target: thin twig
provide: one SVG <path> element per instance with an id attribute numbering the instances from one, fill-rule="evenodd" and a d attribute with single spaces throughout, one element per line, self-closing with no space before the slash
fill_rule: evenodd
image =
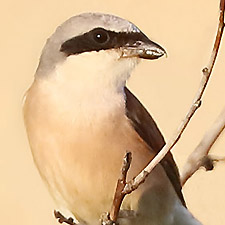
<path id="1" fill-rule="evenodd" d="M 56 219 L 57 219 L 59 223 L 66 223 L 70 225 L 77 225 L 76 222 L 75 224 L 73 218 L 69 217 L 71 218 L 67 218 L 62 215 L 59 211 L 54 210 L 54 215 Z"/>
<path id="2" fill-rule="evenodd" d="M 116 189 L 112 206 L 110 214 L 110 220 L 114 222 L 116 222 L 118 217 L 119 212 L 121 204 L 125 196 L 126 195 L 122 192 L 126 184 L 126 181 L 127 173 L 129 169 L 131 163 L 132 157 L 131 152 L 127 152 L 125 156 L 124 156 L 122 169 L 121 172 L 121 176 L 118 180 Z"/>
<path id="3" fill-rule="evenodd" d="M 225 157 L 210 155 L 212 154 L 205 156 L 202 158 L 202 165 L 200 165 L 206 169 L 206 171 L 210 171 L 214 169 L 215 163 L 220 162 L 225 162 Z"/>
<path id="4" fill-rule="evenodd" d="M 214 45 L 209 63 L 207 67 L 203 69 L 203 75 L 200 84 L 199 88 L 192 104 L 187 114 L 178 129 L 174 136 L 153 159 L 138 175 L 128 182 L 126 184 L 126 177 L 130 164 L 126 158 L 128 156 L 125 156 L 124 161 L 123 168 L 121 173 L 121 177 L 118 181 L 112 208 L 110 214 L 106 213 L 106 224 L 115 224 L 118 217 L 120 207 L 125 196 L 133 191 L 138 188 L 140 184 L 144 182 L 146 178 L 157 164 L 161 161 L 166 154 L 170 151 L 180 138 L 185 129 L 190 121 L 192 117 L 201 104 L 201 100 L 211 74 L 218 52 L 223 32 L 224 26 L 224 16 L 225 0 L 220 0 L 220 13 L 219 24 L 216 39 Z"/>
<path id="5" fill-rule="evenodd" d="M 206 170 L 210 170 L 210 166 L 213 170 L 213 163 L 217 161 L 223 160 L 225 158 L 219 158 L 214 156 L 208 156 L 209 152 L 211 148 L 222 132 L 225 128 L 225 106 L 222 111 L 212 126 L 205 134 L 202 140 L 201 141 L 192 153 L 191 153 L 186 162 L 182 173 L 181 176 L 181 181 L 182 187 L 190 177 L 202 166 L 206 168 Z M 212 166 L 208 165 L 211 164 Z"/>
<path id="6" fill-rule="evenodd" d="M 127 183 L 124 189 L 123 193 L 126 194 L 130 193 L 134 190 L 137 189 L 140 184 L 144 182 L 146 178 L 157 164 L 163 159 L 166 154 L 170 151 L 180 138 L 185 129 L 190 121 L 190 120 L 194 114 L 201 104 L 201 99 L 204 92 L 212 71 L 218 52 L 223 32 L 224 26 L 224 16 L 225 0 L 221 0 L 220 5 L 220 11 L 219 24 L 215 42 L 214 45 L 209 63 L 207 67 L 203 69 L 203 75 L 200 84 L 200 86 L 195 97 L 193 102 L 187 114 L 175 134 L 170 140 L 163 148 L 147 166 L 133 179 Z"/>

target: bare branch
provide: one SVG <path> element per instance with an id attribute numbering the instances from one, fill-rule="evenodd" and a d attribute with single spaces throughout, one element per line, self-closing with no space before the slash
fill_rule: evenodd
<path id="1" fill-rule="evenodd" d="M 127 194 L 138 188 L 139 185 L 144 182 L 146 178 L 157 164 L 164 158 L 166 154 L 170 151 L 180 138 L 185 129 L 190 121 L 190 120 L 198 108 L 200 107 L 201 103 L 201 99 L 206 87 L 212 71 L 218 52 L 223 32 L 224 28 L 224 16 L 225 0 L 221 0 L 220 5 L 220 11 L 219 24 L 215 42 L 214 45 L 209 63 L 207 67 L 203 69 L 203 75 L 200 84 L 200 86 L 195 97 L 191 106 L 187 114 L 179 127 L 177 131 L 174 135 L 163 148 L 147 166 L 132 180 L 127 183 L 124 189 L 124 194 Z"/>
<path id="2" fill-rule="evenodd" d="M 213 162 L 225 162 L 225 156 L 219 156 L 209 155 L 209 156 Z"/>
<path id="3" fill-rule="evenodd" d="M 211 148 L 217 139 L 224 129 L 225 127 L 225 106 L 222 111 L 212 126 L 205 134 L 203 138 L 199 144 L 188 158 L 183 170 L 181 177 L 181 181 L 182 187 L 186 182 L 200 167 L 204 166 L 209 171 L 211 166 L 213 170 L 213 163 L 221 160 L 221 161 L 225 159 L 223 158 L 219 158 L 214 156 L 208 156 L 208 154 Z"/>
<path id="4" fill-rule="evenodd" d="M 225 162 L 225 157 L 210 155 L 206 155 L 208 156 L 204 156 L 202 161 L 202 165 L 200 165 L 206 169 L 206 171 L 210 171 L 214 169 L 215 163 L 220 162 Z"/>
<path id="5" fill-rule="evenodd" d="M 66 223 L 70 225 L 76 225 L 78 224 L 74 223 L 73 217 L 72 219 L 71 217 L 67 219 L 67 218 L 62 215 L 59 211 L 54 210 L 54 215 L 56 219 L 57 219 L 59 223 Z"/>
<path id="6" fill-rule="evenodd" d="M 126 181 L 127 173 L 129 169 L 132 159 L 132 157 L 131 152 L 127 152 L 125 156 L 124 156 L 122 169 L 121 172 L 121 176 L 118 180 L 113 202 L 110 214 L 110 220 L 113 220 L 111 221 L 116 222 L 118 217 L 119 212 L 121 204 L 125 195 L 123 192 L 123 190 L 126 184 Z"/>

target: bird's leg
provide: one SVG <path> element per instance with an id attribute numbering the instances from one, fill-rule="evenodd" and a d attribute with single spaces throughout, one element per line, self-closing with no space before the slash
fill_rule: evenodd
<path id="1" fill-rule="evenodd" d="M 75 224 L 73 218 L 69 217 L 71 218 L 67 218 L 62 215 L 59 211 L 54 210 L 54 215 L 56 219 L 57 219 L 59 223 L 66 223 L 70 225 L 77 225 L 76 222 Z"/>
<path id="2" fill-rule="evenodd" d="M 110 215 L 110 213 L 108 212 L 106 212 L 102 214 L 100 218 L 100 224 L 103 225 L 116 225 L 117 223 L 111 220 Z"/>

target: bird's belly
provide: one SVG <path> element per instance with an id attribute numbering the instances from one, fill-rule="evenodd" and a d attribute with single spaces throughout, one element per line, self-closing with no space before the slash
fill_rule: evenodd
<path id="1" fill-rule="evenodd" d="M 137 134 L 126 117 L 123 109 L 113 114 L 111 112 L 104 117 L 91 117 L 92 119 L 87 119 L 87 114 L 80 113 L 76 115 L 76 111 L 60 112 L 61 107 L 56 107 L 57 103 L 54 102 L 54 107 L 50 107 L 50 101 L 45 102 L 46 96 L 39 97 L 30 99 L 29 94 L 24 107 L 25 122 L 29 140 L 35 162 L 43 179 L 47 184 L 52 195 L 59 204 L 68 209 L 74 214 L 77 219 L 91 225 L 99 224 L 99 218 L 102 213 L 110 210 L 117 181 L 118 180 L 123 159 L 126 151 L 131 151 L 133 159 L 128 175 L 128 179 L 132 178 L 142 170 L 152 158 L 154 154 L 142 139 Z M 159 164 L 154 170 L 145 182 L 134 192 L 126 197 L 123 202 L 122 209 L 134 210 L 145 220 L 127 220 L 129 225 L 133 224 L 137 221 L 137 224 L 148 225 L 152 224 L 157 225 L 171 224 L 162 222 L 172 210 L 173 201 L 177 201 L 177 197 L 164 171 Z"/>
<path id="2" fill-rule="evenodd" d="M 153 156 L 151 152 L 144 143 L 130 126 L 127 121 L 124 122 L 120 121 L 117 125 L 107 126 L 97 129 L 90 127 L 70 127 L 66 130 L 62 128 L 58 132 L 54 129 L 50 131 L 40 130 L 41 135 L 37 138 L 34 138 L 35 142 L 32 146 L 39 146 L 38 149 L 32 148 L 35 161 L 43 178 L 48 185 L 51 193 L 58 203 L 62 204 L 72 212 L 77 219 L 92 225 L 99 223 L 99 219 L 102 213 L 110 210 L 117 181 L 119 177 L 123 158 L 126 151 L 132 151 L 133 159 L 129 173 L 128 179 L 130 179 L 143 169 Z M 167 207 L 160 202 L 168 198 L 167 194 L 171 187 L 165 174 L 161 167 L 158 166 L 146 182 L 130 195 L 126 197 L 122 207 L 124 209 L 146 212 L 150 216 L 149 208 L 153 208 L 157 211 L 164 209 L 167 214 Z M 160 175 L 162 179 L 158 179 Z M 146 207 L 144 211 L 142 207 Z"/>

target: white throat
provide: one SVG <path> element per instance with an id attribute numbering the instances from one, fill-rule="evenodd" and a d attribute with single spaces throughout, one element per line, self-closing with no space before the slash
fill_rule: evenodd
<path id="1" fill-rule="evenodd" d="M 77 55 L 72 55 L 68 57 L 63 63 L 57 66 L 56 73 L 57 79 L 64 80 L 67 84 L 67 82 L 71 83 L 76 90 L 81 91 L 82 95 L 86 94 L 80 89 L 84 88 L 86 93 L 88 90 L 96 92 L 100 90 L 104 92 L 110 90 L 120 91 L 122 87 L 124 87 L 126 81 L 129 77 L 131 72 L 135 66 L 138 62 L 138 58 L 121 58 L 121 54 L 119 50 L 102 50 L 98 52 L 88 52 Z"/>
<path id="2" fill-rule="evenodd" d="M 63 103 L 65 107 L 59 107 L 64 109 L 74 117 L 77 113 L 91 119 L 95 116 L 102 116 L 111 114 L 114 111 L 118 109 L 125 108 L 124 88 L 126 81 L 129 77 L 132 70 L 139 61 L 137 58 L 120 58 L 120 52 L 116 50 L 104 50 L 97 52 L 87 52 L 82 54 L 69 56 L 66 60 L 57 66 L 48 77 L 39 76 L 42 81 L 47 83 L 47 88 L 52 94 L 54 104 L 60 103 L 59 105 Z"/>

